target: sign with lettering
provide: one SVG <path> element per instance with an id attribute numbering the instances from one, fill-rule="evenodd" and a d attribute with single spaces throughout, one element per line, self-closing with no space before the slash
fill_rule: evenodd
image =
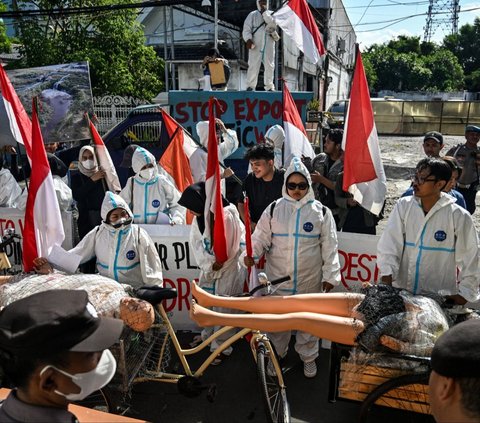
<path id="1" fill-rule="evenodd" d="M 283 109 L 281 92 L 268 92 L 256 91 L 248 92 L 200 91 L 193 96 L 191 91 L 169 91 L 169 102 L 172 116 L 183 126 L 198 139 L 195 127 L 199 121 L 208 120 L 208 100 L 213 95 L 218 99 L 221 106 L 218 117 L 223 121 L 227 128 L 235 130 L 239 141 L 239 149 L 231 155 L 228 159 L 242 159 L 246 149 L 263 140 L 266 132 L 270 127 L 276 124 L 282 125 L 282 115 Z M 306 121 L 306 106 L 313 97 L 312 92 L 293 92 L 292 94 L 303 121 Z"/>
<path id="2" fill-rule="evenodd" d="M 5 229 L 14 229 L 15 233 L 23 237 L 24 221 L 24 211 L 14 208 L 0 207 L 0 235 L 3 236 Z M 5 252 L 12 266 L 11 273 L 19 273 L 22 269 L 22 253 L 21 240 L 17 240 L 11 244 L 6 246 L 6 250 Z M 62 212 L 62 219 L 65 235 L 65 239 L 62 246 L 66 250 L 70 249 L 74 246 L 73 237 L 73 216 L 71 212 Z"/>

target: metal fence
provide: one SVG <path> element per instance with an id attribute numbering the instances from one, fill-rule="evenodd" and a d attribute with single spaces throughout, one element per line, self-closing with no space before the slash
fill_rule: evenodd
<path id="1" fill-rule="evenodd" d="M 465 126 L 469 124 L 480 124 L 480 101 L 377 101 L 372 103 L 375 119 L 376 127 L 379 134 L 420 135 L 430 131 L 435 130 L 448 135 L 463 135 L 465 130 Z"/>
<path id="2" fill-rule="evenodd" d="M 99 133 L 103 135 L 107 131 L 127 117 L 128 113 L 136 107 L 145 104 L 150 104 L 148 102 L 131 97 L 113 96 L 105 96 L 101 97 L 93 97 L 94 110 L 97 120 L 95 124 Z M 147 124 L 139 126 L 149 126 Z"/>

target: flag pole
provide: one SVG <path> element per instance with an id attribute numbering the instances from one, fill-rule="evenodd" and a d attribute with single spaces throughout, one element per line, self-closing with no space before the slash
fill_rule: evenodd
<path id="1" fill-rule="evenodd" d="M 91 122 L 90 118 L 89 117 L 88 112 L 84 112 L 86 113 L 84 114 L 87 120 L 87 123 L 89 130 L 91 138 L 92 140 L 93 138 L 93 134 L 90 126 Z M 96 160 L 97 161 L 99 170 L 100 170 L 100 163 L 99 158 L 97 152 L 97 150 L 95 146 L 93 146 L 94 153 Z M 108 191 L 108 187 L 106 183 L 105 178 L 102 178 L 102 187 L 105 193 L 106 192 Z"/>

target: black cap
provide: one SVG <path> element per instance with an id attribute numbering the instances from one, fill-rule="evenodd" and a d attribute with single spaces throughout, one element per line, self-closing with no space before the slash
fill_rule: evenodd
<path id="1" fill-rule="evenodd" d="M 118 319 L 99 317 L 93 307 L 88 301 L 88 295 L 86 291 L 80 290 L 49 290 L 29 296 L 14 302 L 5 307 L 0 313 L 0 348 L 15 355 L 23 357 L 44 357 L 64 351 L 90 352 L 101 351 L 109 347 L 118 341 L 123 327 L 123 322 Z"/>
<path id="2" fill-rule="evenodd" d="M 440 132 L 434 131 L 429 131 L 431 132 L 427 132 L 424 136 L 423 142 L 424 142 L 429 139 L 433 139 L 434 140 L 440 144 L 443 144 L 443 136 Z"/>
<path id="3" fill-rule="evenodd" d="M 468 377 L 480 378 L 480 320 L 476 319 L 472 319 L 455 325 L 439 337 L 434 346 L 431 357 L 431 366 L 434 371 L 442 376 L 456 378 Z"/>
<path id="4" fill-rule="evenodd" d="M 473 125 L 469 125 L 465 127 L 465 132 L 471 132 L 480 133 L 480 127 L 478 126 Z"/>
<path id="5" fill-rule="evenodd" d="M 135 151 L 139 146 L 135 144 L 131 144 L 125 148 L 122 161 L 120 165 L 120 167 L 127 168 L 131 168 L 132 166 L 132 158 Z"/>

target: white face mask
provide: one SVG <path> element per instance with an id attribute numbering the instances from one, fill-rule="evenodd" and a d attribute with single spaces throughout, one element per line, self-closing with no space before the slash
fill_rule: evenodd
<path id="1" fill-rule="evenodd" d="M 144 169 L 139 172 L 140 175 L 143 179 L 148 180 L 152 179 L 152 178 L 155 174 L 155 168 L 146 168 L 148 169 Z"/>
<path id="2" fill-rule="evenodd" d="M 71 401 L 77 401 L 82 400 L 92 393 L 108 384 L 115 374 L 116 368 L 116 361 L 111 352 L 108 349 L 104 350 L 100 359 L 95 369 L 84 373 L 70 374 L 52 365 L 45 366 L 40 373 L 41 376 L 48 368 L 52 368 L 70 378 L 76 385 L 80 387 L 80 393 L 75 393 L 65 394 L 57 390 L 53 391 L 57 394 L 62 396 Z"/>
<path id="3" fill-rule="evenodd" d="M 90 170 L 96 167 L 95 162 L 94 160 L 85 160 L 81 162 L 83 163 L 82 164 L 85 169 Z"/>

